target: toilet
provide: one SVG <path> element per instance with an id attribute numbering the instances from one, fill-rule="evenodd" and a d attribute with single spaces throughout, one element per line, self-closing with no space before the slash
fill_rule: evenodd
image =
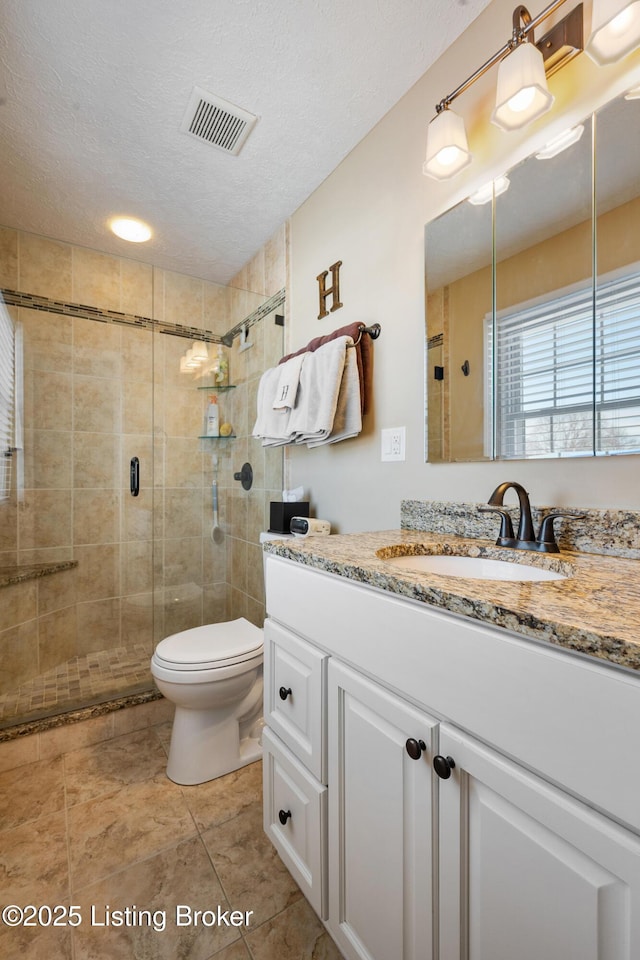
<path id="1" fill-rule="evenodd" d="M 233 621 L 204 625 L 176 633 L 160 641 L 151 659 L 151 673 L 160 692 L 176 706 L 166 775 L 177 784 L 193 785 L 220 777 L 260 758 L 262 754 L 261 740 L 263 700 L 263 631 L 242 617 Z M 259 540 L 280 539 L 285 535 L 262 533 Z"/>

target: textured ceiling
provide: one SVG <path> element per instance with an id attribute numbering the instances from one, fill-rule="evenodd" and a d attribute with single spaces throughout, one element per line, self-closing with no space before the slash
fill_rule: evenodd
<path id="1" fill-rule="evenodd" d="M 1 0 L 0 11 L 0 224 L 153 263 L 161 267 L 224 283 L 232 277 L 487 5 L 486 0 L 198 0 Z M 259 116 L 259 120 L 238 158 L 230 156 L 179 131 L 194 84 Z M 105 223 L 114 214 L 138 216 L 151 224 L 155 237 L 142 248 L 112 237 Z"/>

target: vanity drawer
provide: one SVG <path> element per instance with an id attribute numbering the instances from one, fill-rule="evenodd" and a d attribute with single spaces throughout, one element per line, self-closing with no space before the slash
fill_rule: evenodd
<path id="1" fill-rule="evenodd" d="M 318 780 L 326 784 L 326 718 L 324 712 L 327 656 L 305 641 L 271 620 L 267 620 L 264 629 L 264 712 L 265 720 L 296 756 Z"/>
<path id="2" fill-rule="evenodd" d="M 271 731 L 264 729 L 263 736 L 264 828 L 279 854 L 314 909 L 322 919 L 327 919 L 327 879 L 326 870 L 327 788 L 311 776 Z"/>

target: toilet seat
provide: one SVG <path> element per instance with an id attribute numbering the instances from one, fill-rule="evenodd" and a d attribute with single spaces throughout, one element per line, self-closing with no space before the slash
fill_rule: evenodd
<path id="1" fill-rule="evenodd" d="M 206 625 L 190 629 L 171 635 L 160 642 L 157 646 L 153 658 L 158 666 L 170 671 L 202 671 L 234 666 L 252 660 L 262 655 L 263 645 L 263 632 L 244 618 L 239 618 L 233 621 Z"/>

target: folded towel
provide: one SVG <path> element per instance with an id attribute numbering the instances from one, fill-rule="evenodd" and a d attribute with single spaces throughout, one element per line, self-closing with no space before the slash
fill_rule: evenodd
<path id="1" fill-rule="evenodd" d="M 360 382 L 356 352 L 352 346 L 346 350 L 344 370 L 339 390 L 335 414 L 331 433 L 327 438 L 308 441 L 308 447 L 314 447 L 326 443 L 333 443 L 359 435 L 362 428 L 362 418 L 360 388 Z"/>
<path id="2" fill-rule="evenodd" d="M 334 339 L 344 336 L 350 336 L 356 345 L 355 349 L 359 375 L 362 415 L 366 414 L 370 408 L 372 395 L 373 367 L 373 342 L 369 335 L 361 333 L 362 323 L 352 323 L 336 330 L 331 333 L 314 338 L 303 348 L 295 353 L 287 355 L 280 360 L 280 366 L 301 353 L 316 351 L 320 347 Z"/>
<path id="3" fill-rule="evenodd" d="M 267 369 L 262 376 L 259 383 L 257 395 L 257 416 L 251 436 L 263 439 L 263 446 L 273 446 L 282 445 L 290 442 L 290 431 L 288 425 L 291 411 L 285 410 L 274 410 L 273 406 L 281 371 L 279 367 Z"/>
<path id="4" fill-rule="evenodd" d="M 298 382 L 294 407 L 275 407 L 283 382 L 291 384 L 295 378 L 295 370 L 287 372 L 287 379 L 283 381 L 283 365 L 266 370 L 260 380 L 257 395 L 257 415 L 252 433 L 254 437 L 262 439 L 262 446 L 279 446 L 291 443 L 306 444 L 311 447 L 334 442 L 357 435 L 362 430 L 361 387 L 357 354 L 351 337 L 343 336 L 328 341 L 312 352 L 298 355 Z"/>
<path id="5" fill-rule="evenodd" d="M 280 372 L 279 379 L 277 384 L 273 406 L 274 409 L 290 409 L 295 408 L 300 377 L 301 368 L 308 354 L 303 352 L 289 359 L 286 363 L 279 365 L 278 369 Z"/>
<path id="6" fill-rule="evenodd" d="M 353 343 L 352 338 L 340 337 L 327 343 L 308 355 L 301 369 L 297 403 L 291 412 L 288 426 L 293 441 L 299 443 L 327 439 L 331 433 L 345 364 L 347 345 Z"/>

